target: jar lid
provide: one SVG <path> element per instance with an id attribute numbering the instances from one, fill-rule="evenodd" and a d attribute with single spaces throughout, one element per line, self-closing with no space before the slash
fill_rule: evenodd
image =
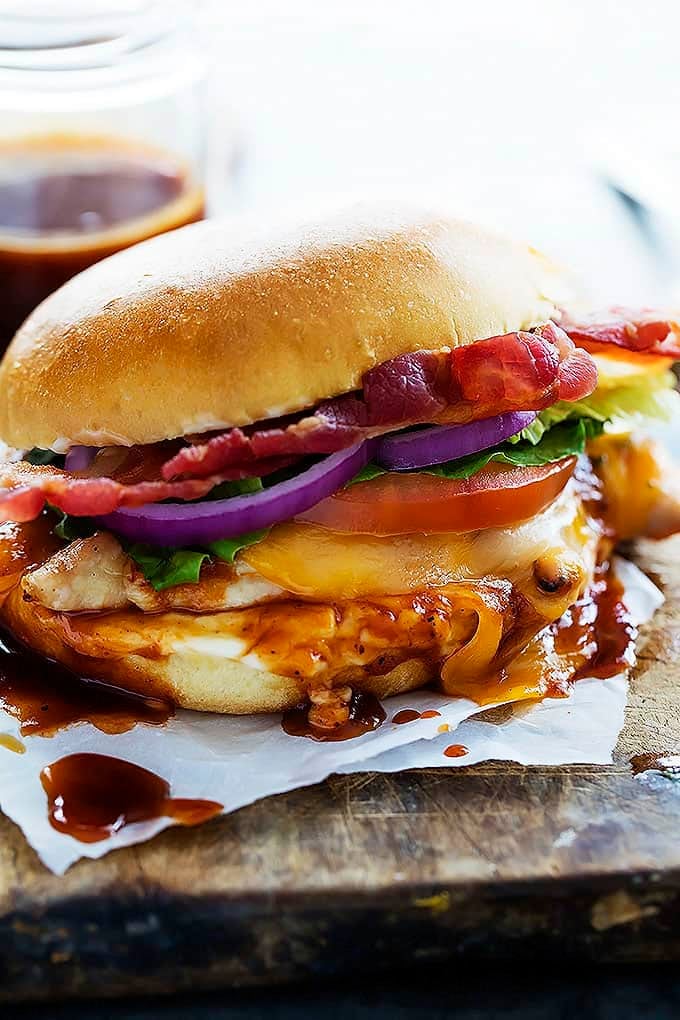
<path id="1" fill-rule="evenodd" d="M 0 5 L 0 89 L 5 100 L 7 91 L 58 93 L 73 91 L 84 95 L 90 90 L 118 89 L 144 80 L 149 85 L 155 78 L 159 87 L 171 77 L 176 88 L 178 76 L 200 78 L 205 69 L 196 45 L 194 20 L 186 0 L 61 0 L 56 13 L 53 0 L 4 0 Z"/>

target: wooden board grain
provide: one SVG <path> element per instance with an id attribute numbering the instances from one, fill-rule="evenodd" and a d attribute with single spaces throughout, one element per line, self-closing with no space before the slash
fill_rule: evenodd
<path id="1" fill-rule="evenodd" d="M 646 544 L 636 549 L 636 559 L 666 591 L 667 602 L 640 640 L 640 662 L 632 681 L 627 717 L 613 767 L 526 768 L 492 763 L 464 769 L 335 777 L 318 786 L 271 798 L 194 830 L 170 830 L 145 845 L 114 853 L 100 862 L 81 861 L 61 879 L 47 873 L 11 822 L 0 818 L 0 999 L 128 994 L 271 982 L 344 971 L 410 966 L 414 961 L 446 959 L 462 967 L 470 957 L 575 957 L 625 960 L 680 957 L 680 782 L 634 780 L 628 761 L 636 753 L 680 750 L 680 538 L 658 545 Z"/>

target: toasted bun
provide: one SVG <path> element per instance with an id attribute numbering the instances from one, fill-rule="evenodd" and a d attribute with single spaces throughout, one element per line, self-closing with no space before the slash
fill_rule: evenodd
<path id="1" fill-rule="evenodd" d="M 102 261 L 73 279 L 39 306 L 16 335 L 0 367 L 0 436 L 13 446 L 51 448 L 62 452 L 72 444 L 107 445 L 141 444 L 251 422 L 296 411 L 357 387 L 367 369 L 404 352 L 468 343 L 484 337 L 531 326 L 550 317 L 565 285 L 553 267 L 533 249 L 490 235 L 466 223 L 394 211 L 360 212 L 273 238 L 217 220 L 193 225 L 150 240 Z"/>
<path id="2" fill-rule="evenodd" d="M 0 615 L 7 626 L 24 643 L 44 656 L 62 663 L 77 674 L 103 681 L 146 697 L 165 699 L 182 708 L 228 714 L 245 714 L 287 710 L 305 699 L 305 687 L 302 682 L 253 667 L 206 650 L 186 649 L 151 656 L 132 652 L 126 654 L 107 629 L 85 641 L 70 630 L 68 615 L 54 612 L 35 602 L 24 601 L 21 586 L 15 586 L 0 609 Z M 414 659 L 401 663 L 384 675 L 374 676 L 357 669 L 356 674 L 344 679 L 355 689 L 370 692 L 381 698 L 422 687 L 434 678 L 433 668 L 422 661 Z M 153 617 L 158 632 L 172 632 L 178 637 L 178 621 L 181 628 L 181 614 L 165 613 Z M 121 640 L 134 640 L 135 635 L 128 632 Z"/>

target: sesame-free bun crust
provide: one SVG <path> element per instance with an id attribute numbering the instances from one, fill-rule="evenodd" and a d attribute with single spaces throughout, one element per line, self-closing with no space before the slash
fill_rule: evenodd
<path id="1" fill-rule="evenodd" d="M 397 210 L 360 211 L 273 237 L 228 221 L 210 221 L 181 228 L 105 259 L 67 283 L 34 311 L 13 340 L 0 367 L 0 436 L 13 446 L 65 450 L 71 445 L 131 445 L 243 424 L 299 410 L 359 386 L 363 374 L 375 365 L 404 352 L 460 344 L 536 324 L 549 318 L 563 297 L 564 282 L 552 266 L 534 250 L 481 231 L 467 223 Z"/>
<path id="2" fill-rule="evenodd" d="M 14 635 L 35 651 L 68 667 L 76 674 L 105 682 L 145 697 L 168 700 L 180 708 L 228 714 L 246 714 L 287 710 L 306 699 L 307 689 L 303 682 L 224 657 L 206 648 L 150 648 L 147 633 L 135 632 L 134 627 L 115 633 L 116 627 L 107 626 L 106 614 L 101 614 L 102 628 L 96 627 L 86 636 L 70 626 L 68 614 L 58 613 L 23 598 L 21 585 L 16 585 L 0 608 L 0 617 Z M 372 693 L 382 698 L 419 688 L 436 678 L 433 668 L 422 660 L 413 659 L 401 663 L 380 677 L 360 670 L 346 680 L 354 689 Z M 181 637 L 183 623 L 189 632 L 192 626 L 176 612 L 155 615 L 153 624 L 163 646 L 170 636 Z"/>

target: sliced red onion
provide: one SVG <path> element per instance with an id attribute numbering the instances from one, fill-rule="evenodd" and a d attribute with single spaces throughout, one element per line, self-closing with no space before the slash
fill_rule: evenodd
<path id="1" fill-rule="evenodd" d="M 89 467 L 98 452 L 98 448 L 78 445 L 70 448 L 67 453 L 65 459 L 65 469 L 70 472 L 76 473 L 84 471 Z"/>
<path id="2" fill-rule="evenodd" d="M 134 508 L 124 508 L 95 519 L 103 526 L 131 540 L 161 546 L 200 545 L 262 529 L 300 514 L 339 489 L 363 468 L 374 453 L 374 443 L 369 441 L 360 443 L 326 457 L 299 475 L 256 493 L 219 500 L 180 504 L 174 503 L 151 504 Z"/>
<path id="3" fill-rule="evenodd" d="M 384 467 L 395 470 L 415 469 L 449 461 L 490 448 L 520 432 L 534 421 L 537 415 L 534 411 L 521 412 L 511 412 L 461 425 L 432 427 L 398 435 L 390 435 L 379 440 L 375 458 Z"/>

